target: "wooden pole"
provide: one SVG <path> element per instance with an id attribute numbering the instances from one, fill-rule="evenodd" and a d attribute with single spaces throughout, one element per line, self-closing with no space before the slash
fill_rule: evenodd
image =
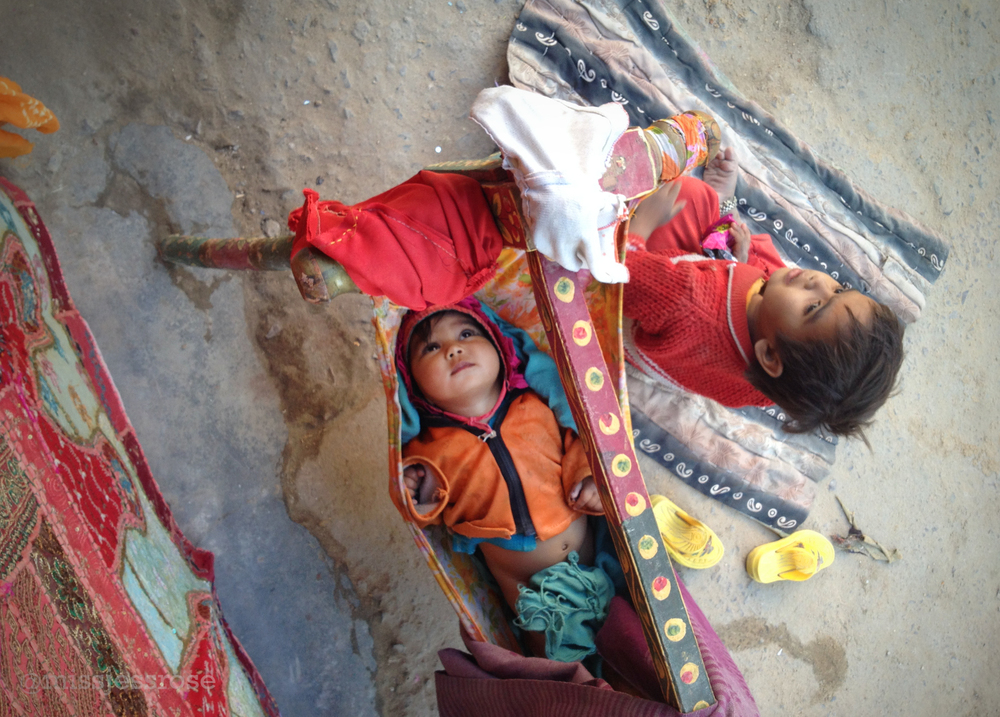
<path id="1" fill-rule="evenodd" d="M 157 243 L 158 254 L 164 261 L 198 267 L 237 270 L 275 271 L 291 269 L 303 299 L 311 303 L 325 303 L 342 293 L 360 293 L 357 287 L 340 264 L 312 247 L 299 252 L 290 258 L 294 236 L 288 235 L 271 238 L 242 238 L 230 239 L 172 235 Z"/>

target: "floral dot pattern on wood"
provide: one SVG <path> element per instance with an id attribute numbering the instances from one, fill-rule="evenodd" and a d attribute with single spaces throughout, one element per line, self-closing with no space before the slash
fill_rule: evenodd
<path id="1" fill-rule="evenodd" d="M 629 515 L 634 517 L 639 515 L 644 512 L 647 506 L 647 501 L 639 492 L 629 492 L 626 497 L 625 501 L 626 511 Z"/>
<path id="2" fill-rule="evenodd" d="M 654 598 L 661 601 L 667 598 L 670 594 L 672 587 L 671 582 L 663 575 L 655 577 L 651 584 L 652 592 Z"/>
<path id="3" fill-rule="evenodd" d="M 679 618 L 674 618 L 667 621 L 664 626 L 664 633 L 669 641 L 676 642 L 682 639 L 686 635 L 687 629 L 685 622 Z"/>
<path id="4" fill-rule="evenodd" d="M 608 436 L 616 434 L 620 430 L 621 423 L 618 417 L 612 413 L 607 413 L 606 415 L 602 416 L 598 419 L 599 428 L 603 434 Z"/>
<path id="5" fill-rule="evenodd" d="M 565 303 L 570 303 L 573 301 L 575 294 L 575 284 L 569 279 L 565 277 L 561 277 L 556 283 L 554 287 L 554 293 L 559 300 Z"/>
<path id="6" fill-rule="evenodd" d="M 579 346 L 585 346 L 590 343 L 592 336 L 592 330 L 589 322 L 582 320 L 578 320 L 574 325 L 572 332 L 573 341 Z"/>
<path id="7" fill-rule="evenodd" d="M 688 662 L 681 669 L 681 681 L 689 685 L 697 681 L 700 675 L 699 667 L 693 663 Z"/>
<path id="8" fill-rule="evenodd" d="M 638 546 L 639 552 L 642 558 L 648 560 L 654 557 L 658 551 L 658 543 L 651 535 L 644 535 L 638 542 Z"/>
<path id="9" fill-rule="evenodd" d="M 626 454 L 618 454 L 612 461 L 611 468 L 614 475 L 620 478 L 630 474 L 632 467 L 632 461 Z M 631 495 L 638 495 L 636 492 Z M 643 504 L 645 504 L 645 500 L 643 498 Z"/>

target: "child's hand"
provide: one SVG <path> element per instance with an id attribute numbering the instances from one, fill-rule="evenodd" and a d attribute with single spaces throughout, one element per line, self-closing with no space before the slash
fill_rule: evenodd
<path id="1" fill-rule="evenodd" d="M 732 253 L 737 262 L 747 263 L 751 244 L 751 234 L 746 224 L 739 221 L 735 221 L 730 231 L 732 242 Z"/>
<path id="2" fill-rule="evenodd" d="M 413 464 L 404 468 L 403 475 L 404 484 L 412 499 L 417 505 L 431 503 L 439 484 L 434 472 L 421 464 Z"/>
<path id="3" fill-rule="evenodd" d="M 600 495 L 595 482 L 592 476 L 588 476 L 577 484 L 572 490 L 570 494 L 570 506 L 575 510 L 588 512 L 596 514 L 604 514 L 604 510 Z"/>

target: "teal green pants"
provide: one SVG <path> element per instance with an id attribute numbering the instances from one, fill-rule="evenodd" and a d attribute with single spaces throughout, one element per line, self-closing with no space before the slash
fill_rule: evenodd
<path id="1" fill-rule="evenodd" d="M 609 603 L 616 592 L 611 580 L 599 567 L 580 566 L 577 552 L 571 552 L 567 560 L 538 572 L 530 580 L 530 587 L 522 586 L 515 608 L 518 615 L 514 624 L 525 630 L 544 633 L 546 640 L 546 656 L 550 659 L 565 662 L 578 661 L 596 652 L 594 637 L 607 615 Z"/>

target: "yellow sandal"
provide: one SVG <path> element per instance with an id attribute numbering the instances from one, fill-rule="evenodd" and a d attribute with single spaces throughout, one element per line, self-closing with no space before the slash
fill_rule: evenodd
<path id="1" fill-rule="evenodd" d="M 746 569 L 753 580 L 762 583 L 770 583 L 781 580 L 798 581 L 806 580 L 834 562 L 835 552 L 833 546 L 823 535 L 811 530 L 800 530 L 783 539 L 759 546 L 751 551 L 747 556 Z"/>
<path id="2" fill-rule="evenodd" d="M 650 495 L 653 513 L 666 549 L 673 560 L 687 567 L 701 569 L 712 567 L 723 557 L 724 547 L 715 532 L 702 522 L 690 516 L 663 495 Z"/>

